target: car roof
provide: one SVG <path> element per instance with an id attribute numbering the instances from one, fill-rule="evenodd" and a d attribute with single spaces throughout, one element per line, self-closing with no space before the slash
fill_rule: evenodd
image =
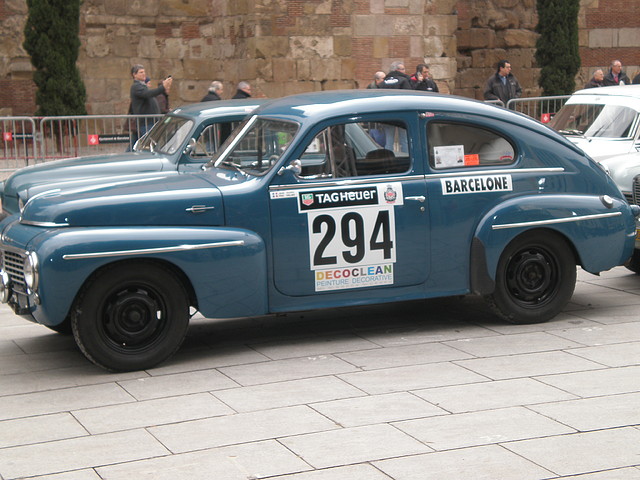
<path id="1" fill-rule="evenodd" d="M 248 98 L 250 99 L 228 100 L 224 100 L 207 102 L 203 102 L 181 106 L 172 110 L 168 115 L 177 115 L 195 118 L 204 117 L 235 115 L 240 114 L 247 115 L 260 105 L 268 101 L 266 98 Z"/>
<path id="2" fill-rule="evenodd" d="M 593 88 L 579 90 L 573 93 L 573 95 L 588 95 L 611 96 L 620 96 L 640 98 L 640 85 L 623 85 L 621 86 L 612 86 Z"/>
<path id="3" fill-rule="evenodd" d="M 407 90 L 379 89 L 364 89 L 360 90 L 338 90 L 298 94 L 272 100 L 259 107 L 254 113 L 262 116 L 293 120 L 303 124 L 319 122 L 333 117 L 376 113 L 390 111 L 419 111 L 426 114 L 430 112 L 466 114 L 473 114 L 489 117 L 524 126 L 548 135 L 551 129 L 527 116 L 484 102 L 461 97 L 436 93 Z"/>

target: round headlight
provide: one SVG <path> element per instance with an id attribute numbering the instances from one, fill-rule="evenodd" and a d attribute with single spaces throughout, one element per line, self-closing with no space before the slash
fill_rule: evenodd
<path id="1" fill-rule="evenodd" d="M 25 283 L 30 292 L 34 292 L 37 290 L 39 278 L 38 265 L 38 260 L 37 255 L 33 252 L 28 252 L 25 258 L 23 267 L 23 271 Z"/>

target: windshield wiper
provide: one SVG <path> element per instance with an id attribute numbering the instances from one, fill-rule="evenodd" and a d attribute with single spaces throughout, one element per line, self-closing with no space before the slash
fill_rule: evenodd
<path id="1" fill-rule="evenodd" d="M 578 136 L 583 138 L 587 138 L 586 137 L 582 131 L 575 129 L 562 129 L 564 130 L 559 130 L 559 133 L 566 135 L 573 135 Z"/>

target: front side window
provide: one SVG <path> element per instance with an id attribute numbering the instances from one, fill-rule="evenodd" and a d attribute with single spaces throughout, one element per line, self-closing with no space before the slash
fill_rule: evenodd
<path id="1" fill-rule="evenodd" d="M 353 122 L 332 125 L 319 132 L 307 146 L 301 158 L 302 168 L 301 177 L 308 179 L 325 178 L 336 178 L 403 173 L 408 171 L 410 164 L 408 151 L 407 130 L 405 124 L 398 122 Z"/>
<path id="2" fill-rule="evenodd" d="M 229 137 L 211 161 L 217 167 L 238 169 L 247 174 L 260 175 L 270 170 L 290 144 L 299 128 L 298 123 L 277 120 L 265 119 L 257 117 L 251 117 Z"/>
<path id="3" fill-rule="evenodd" d="M 185 118 L 168 115 L 164 117 L 157 123 L 153 127 L 146 136 L 141 139 L 136 146 L 136 151 L 158 152 L 164 154 L 173 154 L 184 144 L 194 125 L 193 121 Z"/>
<path id="4" fill-rule="evenodd" d="M 638 113 L 633 109 L 625 106 L 617 105 L 591 104 L 571 104 L 564 106 L 552 119 L 550 126 L 559 132 L 566 135 L 576 135 L 590 137 L 613 138 L 628 138 L 633 136 L 637 128 L 638 118 Z"/>
<path id="5" fill-rule="evenodd" d="M 230 134 L 240 123 L 239 121 L 232 121 L 217 123 L 207 126 L 196 140 L 196 144 L 190 153 L 190 157 L 196 159 L 210 158 L 214 153 L 218 151 L 220 147 Z"/>
<path id="6" fill-rule="evenodd" d="M 432 168 L 437 169 L 457 168 L 494 165 L 507 165 L 513 163 L 515 159 L 515 151 L 513 145 L 504 137 L 492 131 L 472 125 L 431 121 L 427 127 L 427 140 L 429 151 L 430 164 Z"/>

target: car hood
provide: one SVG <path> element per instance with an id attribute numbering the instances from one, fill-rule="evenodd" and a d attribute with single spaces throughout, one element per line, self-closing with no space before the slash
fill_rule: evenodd
<path id="1" fill-rule="evenodd" d="M 159 177 L 124 179 L 109 183 L 95 183 L 79 188 L 48 192 L 32 197 L 23 210 L 20 221 L 26 224 L 55 227 L 112 226 L 178 226 L 221 225 L 225 222 L 221 190 L 208 181 L 203 175 L 192 175 L 170 175 Z"/>
<path id="2" fill-rule="evenodd" d="M 18 195 L 25 201 L 35 194 L 42 192 L 44 187 L 55 188 L 59 183 L 72 186 L 74 181 L 81 181 L 85 179 L 105 178 L 115 175 L 129 175 L 133 173 L 151 173 L 169 170 L 173 164 L 168 157 L 146 152 L 131 152 L 124 154 L 105 155 L 86 157 L 79 157 L 44 163 L 23 168 L 14 173 L 5 180 L 2 195 L 3 203 L 14 213 L 11 209 L 16 208 Z"/>
<path id="3" fill-rule="evenodd" d="M 594 159 L 599 161 L 601 159 L 631 152 L 634 146 L 634 142 L 632 140 L 624 139 L 611 139 L 594 137 L 584 138 L 572 136 L 568 136 L 567 138 L 584 152 Z"/>

